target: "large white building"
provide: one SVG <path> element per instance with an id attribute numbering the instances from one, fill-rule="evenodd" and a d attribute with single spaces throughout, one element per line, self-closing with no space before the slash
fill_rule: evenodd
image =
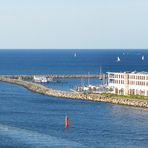
<path id="1" fill-rule="evenodd" d="M 148 96 L 148 72 L 139 72 L 133 71 L 135 72 L 108 72 L 108 86 L 114 90 L 112 91 L 116 94 L 125 95 L 137 95 Z"/>

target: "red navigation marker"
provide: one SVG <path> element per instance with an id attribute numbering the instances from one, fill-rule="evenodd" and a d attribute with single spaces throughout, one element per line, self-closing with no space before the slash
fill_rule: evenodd
<path id="1" fill-rule="evenodd" d="M 65 128 L 68 128 L 68 117 L 66 115 L 65 120 Z"/>

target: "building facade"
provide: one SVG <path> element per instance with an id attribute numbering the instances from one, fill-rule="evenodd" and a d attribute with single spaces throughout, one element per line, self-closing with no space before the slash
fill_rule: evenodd
<path id="1" fill-rule="evenodd" d="M 108 72 L 108 86 L 113 89 L 113 93 L 121 95 L 135 95 L 148 96 L 148 72 L 137 72 L 133 71 L 135 72 Z"/>

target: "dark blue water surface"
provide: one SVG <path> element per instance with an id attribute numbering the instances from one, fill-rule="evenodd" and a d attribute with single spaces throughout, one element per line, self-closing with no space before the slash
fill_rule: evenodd
<path id="1" fill-rule="evenodd" d="M 81 147 L 92 148 L 99 148 L 97 147 L 105 148 L 124 147 L 137 148 L 142 147 L 146 148 L 148 145 L 148 109 L 116 105 L 105 103 L 101 103 L 86 101 L 74 100 L 51 97 L 45 96 L 31 92 L 22 87 L 6 83 L 0 82 L 0 147 L 29 148 L 42 148 L 46 147 L 57 148 L 77 148 Z M 99 73 L 100 64 L 104 72 L 109 71 L 116 71 L 135 70 L 140 71 L 144 70 L 147 71 L 148 63 L 148 51 L 144 50 L 131 50 L 133 51 L 125 50 L 99 50 L 80 50 L 74 51 L 58 50 L 40 51 L 42 50 L 20 51 L 0 51 L 0 74 L 34 74 L 38 73 L 42 74 L 53 73 Z M 53 84 L 46 84 L 46 86 L 67 90 L 78 84 L 81 81 L 78 79 L 65 79 L 65 83 Z M 69 118 L 69 129 L 64 129 L 64 119 L 67 114 Z M 95 84 L 100 83 L 99 80 L 94 79 L 89 81 Z M 116 62 L 116 56 L 120 56 L 121 62 Z M 141 60 L 141 55 L 145 55 L 145 61 Z M 77 57 L 73 56 L 76 51 Z"/>
<path id="2" fill-rule="evenodd" d="M 99 73 L 100 69 L 100 65 L 102 67 L 102 71 L 104 72 L 111 71 L 130 71 L 134 70 L 141 71 L 145 70 L 148 71 L 148 50 L 1 50 L 0 53 L 0 74 L 34 74 L 57 73 L 61 74 L 66 73 L 83 73 L 87 74 L 88 72 L 93 73 Z M 118 56 L 120 57 L 121 61 L 119 62 L 116 61 Z M 141 58 L 144 54 L 145 59 L 143 62 Z M 77 57 L 74 57 L 74 53 L 77 53 Z"/>

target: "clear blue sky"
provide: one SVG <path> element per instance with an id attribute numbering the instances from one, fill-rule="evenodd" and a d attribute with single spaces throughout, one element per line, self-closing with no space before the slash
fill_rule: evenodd
<path id="1" fill-rule="evenodd" d="M 5 48 L 71 48 L 112 48 L 148 48 L 148 0 L 0 0 L 0 49 Z"/>

